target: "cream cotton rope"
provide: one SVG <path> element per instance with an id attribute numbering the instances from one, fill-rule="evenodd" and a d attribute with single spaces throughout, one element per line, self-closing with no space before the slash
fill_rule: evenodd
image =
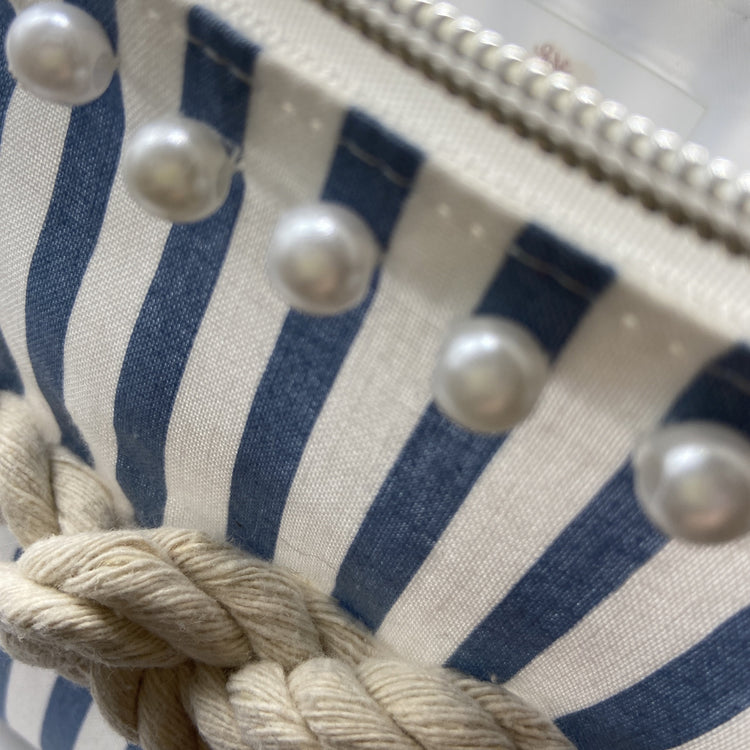
<path id="1" fill-rule="evenodd" d="M 90 688 L 104 716 L 126 739 L 148 750 L 238 750 L 245 747 L 261 750 L 479 750 L 561 750 L 573 747 L 549 720 L 503 688 L 441 668 L 424 667 L 401 661 L 335 603 L 291 572 L 189 530 L 124 528 L 110 495 L 95 473 L 63 447 L 46 445 L 25 400 L 5 391 L 0 395 L 0 511 L 25 550 L 17 562 L 0 565 L 0 644 L 12 657 L 53 670 Z"/>

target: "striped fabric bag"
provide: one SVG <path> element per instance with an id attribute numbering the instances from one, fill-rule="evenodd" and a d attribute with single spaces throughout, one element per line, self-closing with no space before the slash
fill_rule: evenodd
<path id="1" fill-rule="evenodd" d="M 510 691 L 547 718 L 577 750 L 742 750 L 750 743 L 750 543 L 740 518 L 722 543 L 704 544 L 669 531 L 644 509 L 636 450 L 669 428 L 682 426 L 701 446 L 701 424 L 750 441 L 750 264 L 687 226 L 677 226 L 467 105 L 311 0 L 157 0 L 72 0 L 102 26 L 117 55 L 117 69 L 102 95 L 72 108 L 49 102 L 17 83 L 4 56 L 0 74 L 0 396 L 23 401 L 48 445 L 62 445 L 76 463 L 90 467 L 110 493 L 116 511 L 139 527 L 192 529 L 292 571 L 343 608 L 405 662 L 449 668 Z M 438 399 L 435 372 L 458 320 L 508 320 L 531 336 L 548 366 L 532 408 L 503 430 L 467 430 Z M 312 315 L 290 305 L 269 280 L 267 254 L 280 221 L 298 206 L 334 204 L 357 217 L 383 254 L 356 304 L 335 315 Z M 141 127 L 177 113 L 211 127 L 238 161 L 217 209 L 199 220 L 170 222 L 144 209 L 127 174 L 127 156 Z M 86 686 L 0 653 L 0 718 L 33 748 L 44 750 L 123 750 L 136 747 L 107 724 Z M 0 0 L 2 34 L 31 2 Z M 5 530 L 1 557 L 20 566 L 27 554 Z M 733 485 L 750 517 L 750 465 L 744 464 L 744 485 Z M 0 601 L 0 631 L 16 636 L 9 606 Z M 371 0 L 379 13 L 405 12 L 409 3 Z M 0 472 L 14 470 L 3 454 L 0 440 Z"/>

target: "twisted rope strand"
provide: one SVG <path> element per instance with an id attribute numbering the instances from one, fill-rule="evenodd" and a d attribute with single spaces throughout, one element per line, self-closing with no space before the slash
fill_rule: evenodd
<path id="1" fill-rule="evenodd" d="M 109 493 L 97 475 L 62 447 L 45 445 L 25 401 L 10 393 L 0 393 L 0 512 L 26 550 L 16 563 L 0 565 L 0 644 L 16 659 L 55 670 L 90 688 L 106 720 L 129 741 L 151 750 L 440 750 L 567 750 L 572 747 L 550 721 L 506 690 L 442 668 L 423 667 L 401 661 L 331 600 L 289 572 L 189 529 L 125 529 Z"/>

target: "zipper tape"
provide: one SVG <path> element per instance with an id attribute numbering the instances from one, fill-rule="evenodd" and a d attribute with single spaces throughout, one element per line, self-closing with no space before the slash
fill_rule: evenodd
<path id="1" fill-rule="evenodd" d="M 506 43 L 498 33 L 485 29 L 479 21 L 461 14 L 451 3 L 428 0 L 313 0 L 455 95 L 563 159 L 567 164 L 585 169 L 593 180 L 609 182 L 621 194 L 637 197 L 647 209 L 661 211 L 675 224 L 692 226 L 703 238 L 722 240 L 729 253 L 750 255 L 750 172 L 741 173 L 729 159 L 712 158 L 705 147 L 683 139 L 672 131 L 657 128 L 650 119 L 630 112 L 622 103 L 605 98 L 595 87 L 580 85 L 570 73 L 554 70 L 549 62 L 534 56 L 518 45 Z"/>

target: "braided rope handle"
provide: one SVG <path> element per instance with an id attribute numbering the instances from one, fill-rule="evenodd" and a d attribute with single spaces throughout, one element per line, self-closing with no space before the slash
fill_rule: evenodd
<path id="1" fill-rule="evenodd" d="M 11 656 L 30 664 L 52 669 L 90 688 L 105 718 L 128 740 L 148 750 L 236 750 L 247 748 L 282 750 L 479 750 L 566 750 L 573 747 L 548 719 L 500 686 L 468 678 L 448 669 L 424 667 L 401 661 L 334 602 L 292 573 L 190 530 L 124 528 L 109 492 L 95 473 L 62 447 L 46 445 L 23 398 L 0 392 L 0 512 L 25 549 L 18 562 L 0 564 L 0 644 Z"/>

